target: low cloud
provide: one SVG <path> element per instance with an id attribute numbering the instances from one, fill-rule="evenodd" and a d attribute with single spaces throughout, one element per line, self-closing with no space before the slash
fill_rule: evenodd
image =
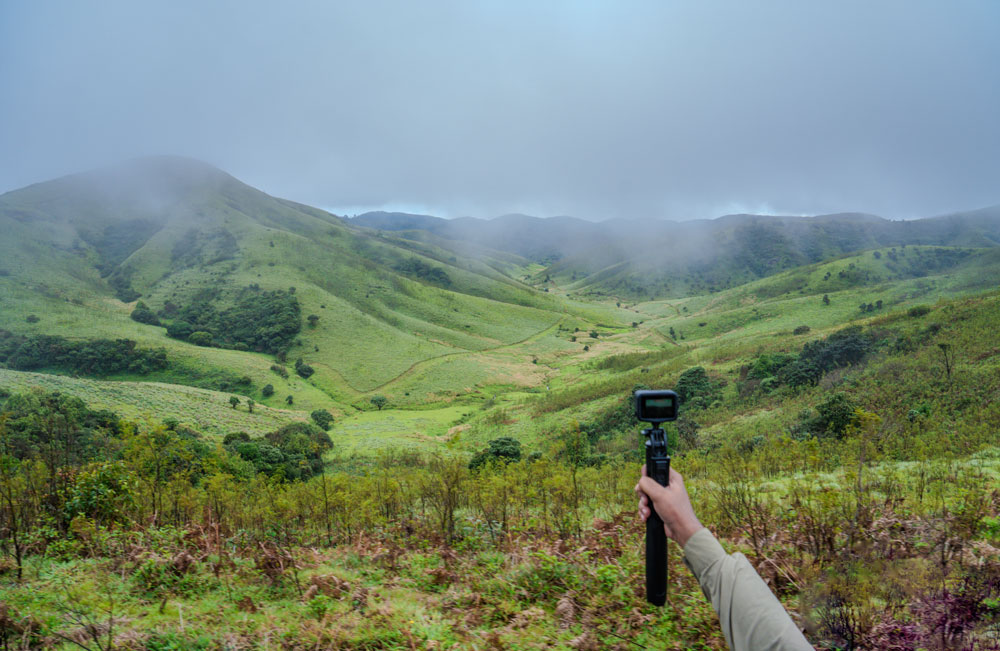
<path id="1" fill-rule="evenodd" d="M 0 7 L 0 79 L 6 95 L 0 110 L 0 191 L 137 155 L 168 153 L 200 158 L 276 195 L 344 212 L 404 206 L 443 216 L 492 216 L 512 212 L 587 218 L 701 218 L 746 211 L 791 214 L 861 211 L 896 217 L 924 216 L 1000 202 L 995 179 L 1000 176 L 1000 76 L 997 72 L 1000 6 L 992 3 L 766 3 L 555 3 L 373 2 L 346 6 L 339 3 L 181 2 L 153 5 L 115 0 L 94 5 L 11 2 Z"/>

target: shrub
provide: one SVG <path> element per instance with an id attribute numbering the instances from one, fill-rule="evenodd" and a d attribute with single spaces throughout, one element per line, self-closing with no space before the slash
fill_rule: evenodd
<path id="1" fill-rule="evenodd" d="M 839 392 L 832 395 L 825 401 L 815 407 L 816 416 L 812 416 L 812 410 L 804 410 L 800 415 L 800 422 L 793 428 L 793 432 L 799 440 L 811 437 L 830 438 L 842 438 L 847 428 L 855 419 L 856 403 L 845 393 Z"/>
<path id="2" fill-rule="evenodd" d="M 245 432 L 239 431 L 241 432 L 234 432 L 226 434 L 223 440 L 223 445 L 228 446 L 234 445 L 239 443 L 248 442 L 251 440 L 249 435 Z"/>
<path id="3" fill-rule="evenodd" d="M 191 333 L 188 337 L 188 341 L 199 346 L 211 346 L 212 342 L 212 334 L 205 331 L 198 331 Z"/>
<path id="4" fill-rule="evenodd" d="M 273 364 L 270 368 L 271 371 L 274 372 L 284 379 L 288 379 L 289 375 L 286 367 L 279 364 Z"/>
<path id="5" fill-rule="evenodd" d="M 682 406 L 689 402 L 691 406 L 710 403 L 716 397 L 717 387 L 709 378 L 704 368 L 699 365 L 688 369 L 682 373 L 677 383 L 676 390 Z M 694 398 L 702 398 L 704 401 L 694 402 Z"/>
<path id="6" fill-rule="evenodd" d="M 807 334 L 812 329 L 807 325 L 801 325 L 794 328 L 793 333 L 794 335 L 798 335 Z"/>
<path id="7" fill-rule="evenodd" d="M 33 314 L 29 314 L 26 318 L 26 322 L 31 323 L 36 323 L 40 321 L 40 319 L 37 315 Z"/>
<path id="8" fill-rule="evenodd" d="M 426 281 L 435 284 L 446 287 L 451 285 L 452 281 L 444 269 L 430 265 L 417 258 L 410 258 L 396 264 L 393 268 L 400 273 Z"/>
<path id="9" fill-rule="evenodd" d="M 490 441 L 487 448 L 482 450 L 473 457 L 469 464 L 469 469 L 477 469 L 490 462 L 499 462 L 506 463 L 519 461 L 522 457 L 521 445 L 519 441 L 511 437 L 501 437 Z"/>
<path id="10" fill-rule="evenodd" d="M 306 364 L 302 358 L 299 358 L 295 363 L 295 369 L 298 375 L 305 379 L 307 379 L 315 373 L 314 369 L 310 365 Z"/>
<path id="11" fill-rule="evenodd" d="M 312 420 L 321 428 L 324 430 L 328 430 L 334 421 L 333 417 L 328 411 L 321 409 L 312 411 L 311 416 Z"/>
<path id="12" fill-rule="evenodd" d="M 131 319 L 140 323 L 157 326 L 161 325 L 160 321 L 156 314 L 142 301 L 138 301 L 130 316 Z"/>
<path id="13" fill-rule="evenodd" d="M 926 305 L 917 305 L 910 308 L 907 312 L 908 316 L 916 318 L 921 317 L 927 314 L 931 311 L 930 307 Z"/>
<path id="14" fill-rule="evenodd" d="M 68 522 L 80 516 L 102 523 L 126 521 L 133 512 L 135 477 L 122 462 L 94 463 L 86 469 L 79 472 L 67 492 L 67 498 L 64 508 L 64 516 Z"/>
<path id="15" fill-rule="evenodd" d="M 190 323 L 183 321 L 175 321 L 167 326 L 167 336 L 178 339 L 186 339 L 194 330 Z"/>
<path id="16" fill-rule="evenodd" d="M 783 368 L 778 375 L 779 381 L 794 387 L 815 384 L 824 373 L 834 369 L 861 362 L 871 350 L 873 345 L 870 337 L 862 333 L 860 327 L 850 327 L 830 335 L 827 339 L 806 343 L 797 359 Z"/>
<path id="17" fill-rule="evenodd" d="M 266 398 L 272 396 L 275 392 L 274 388 L 272 384 L 266 384 L 262 389 L 262 396 Z"/>

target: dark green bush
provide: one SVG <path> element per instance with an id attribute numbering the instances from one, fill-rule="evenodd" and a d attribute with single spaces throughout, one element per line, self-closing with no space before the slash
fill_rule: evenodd
<path id="1" fill-rule="evenodd" d="M 198 331 L 191 333 L 188 337 L 188 341 L 199 346 L 211 346 L 213 339 L 212 334 L 206 331 Z"/>
<path id="2" fill-rule="evenodd" d="M 709 404 L 718 396 L 718 386 L 708 376 L 704 368 L 699 365 L 688 369 L 683 372 L 678 380 L 675 390 L 679 396 L 681 407 L 685 406 L 697 408 Z M 695 398 L 701 399 L 696 403 Z"/>
<path id="3" fill-rule="evenodd" d="M 311 416 L 312 420 L 321 428 L 324 430 L 328 430 L 335 420 L 328 410 L 319 409 L 312 411 Z"/>
<path id="4" fill-rule="evenodd" d="M 482 450 L 473 457 L 469 464 L 469 469 L 477 469 L 491 462 L 499 462 L 506 463 L 518 461 L 522 458 L 521 444 L 518 440 L 511 437 L 501 437 L 490 441 L 487 448 Z"/>
<path id="5" fill-rule="evenodd" d="M 299 358 L 295 363 L 295 369 L 298 375 L 305 379 L 307 379 L 315 373 L 314 369 L 310 365 L 306 364 L 302 358 Z"/>
<path id="6" fill-rule="evenodd" d="M 157 326 L 161 325 L 160 321 L 156 314 L 142 301 L 138 301 L 130 316 L 132 320 L 142 323 Z"/>

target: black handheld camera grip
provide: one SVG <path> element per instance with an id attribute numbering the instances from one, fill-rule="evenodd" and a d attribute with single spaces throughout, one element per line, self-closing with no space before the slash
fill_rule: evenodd
<path id="1" fill-rule="evenodd" d="M 646 579 L 647 601 L 657 606 L 662 606 L 666 603 L 667 583 L 667 541 L 663 522 L 650 502 L 650 515 L 646 522 Z M 653 446 L 646 445 L 646 466 L 648 475 L 663 486 L 668 485 L 670 457 Z"/>

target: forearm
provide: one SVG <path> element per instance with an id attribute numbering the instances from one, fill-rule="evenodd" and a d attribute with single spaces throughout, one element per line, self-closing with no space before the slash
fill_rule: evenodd
<path id="1" fill-rule="evenodd" d="M 718 615 L 727 642 L 732 651 L 755 650 L 787 650 L 812 649 L 778 600 L 742 554 L 728 555 L 708 529 L 702 528 L 690 537 L 684 546 L 684 562 L 691 569 Z"/>

